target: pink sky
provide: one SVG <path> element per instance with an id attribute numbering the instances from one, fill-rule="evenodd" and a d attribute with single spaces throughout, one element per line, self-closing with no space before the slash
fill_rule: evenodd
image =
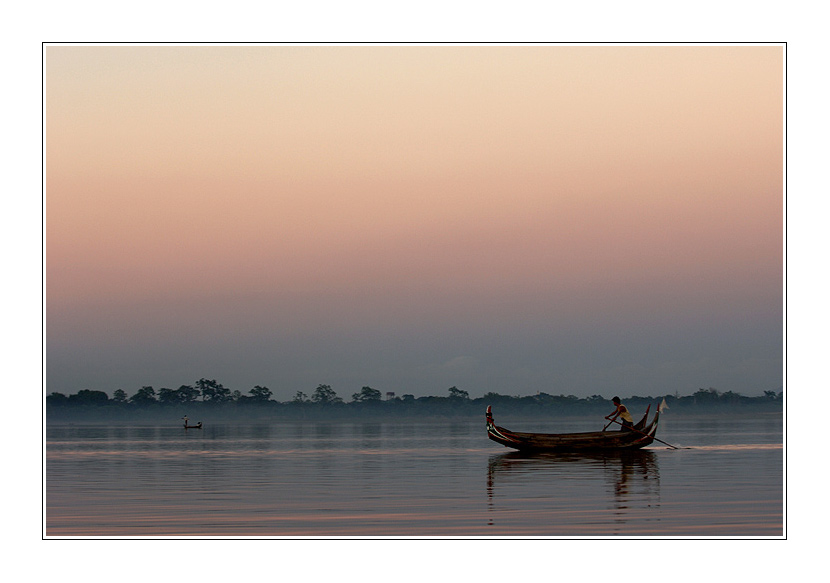
<path id="1" fill-rule="evenodd" d="M 206 376 L 246 393 L 255 383 L 270 386 L 280 400 L 327 382 L 344 398 L 368 384 L 381 390 L 442 395 L 453 384 L 475 396 L 485 392 L 577 394 L 688 392 L 704 386 L 756 395 L 782 386 L 783 144 L 783 47 L 775 46 L 302 46 L 46 46 L 44 53 L 45 194 L 47 392 L 176 387 Z"/>

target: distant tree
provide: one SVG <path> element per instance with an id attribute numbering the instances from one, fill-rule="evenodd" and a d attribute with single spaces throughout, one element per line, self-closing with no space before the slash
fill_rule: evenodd
<path id="1" fill-rule="evenodd" d="M 232 400 L 232 393 L 230 389 L 226 388 L 220 384 L 218 384 L 216 391 L 212 400 L 219 403 L 226 402 Z"/>
<path id="2" fill-rule="evenodd" d="M 469 393 L 464 390 L 457 389 L 457 387 L 453 386 L 448 389 L 451 398 L 456 399 L 469 399 Z"/>
<path id="3" fill-rule="evenodd" d="M 270 400 L 272 396 L 272 391 L 266 387 L 257 385 L 249 391 L 252 399 L 259 402 L 266 402 Z"/>
<path id="4" fill-rule="evenodd" d="M 53 392 L 45 398 L 47 405 L 55 405 L 59 406 L 66 405 L 69 401 L 68 397 L 65 394 L 57 392 Z"/>
<path id="5" fill-rule="evenodd" d="M 230 400 L 239 402 L 242 398 L 248 398 L 243 396 L 240 390 L 233 390 L 230 395 Z"/>
<path id="6" fill-rule="evenodd" d="M 71 404 L 101 404 L 109 402 L 109 397 L 105 392 L 96 390 L 83 389 L 74 394 L 69 396 L 68 399 Z"/>
<path id="7" fill-rule="evenodd" d="M 308 396 L 301 391 L 298 391 L 292 399 L 292 403 L 299 404 L 303 404 L 309 402 Z"/>
<path id="8" fill-rule="evenodd" d="M 159 389 L 158 394 L 158 399 L 160 403 L 171 405 L 174 404 L 181 404 L 195 402 L 199 395 L 199 391 L 188 385 L 183 385 L 174 390 L 163 388 Z"/>
<path id="9" fill-rule="evenodd" d="M 151 386 L 144 386 L 134 395 L 129 399 L 131 403 L 140 404 L 147 404 L 156 402 L 156 396 L 154 388 Z"/>
<path id="10" fill-rule="evenodd" d="M 336 403 L 342 403 L 342 399 L 338 397 L 335 391 L 328 385 L 320 384 L 315 390 L 311 398 L 313 403 L 326 405 Z"/>
<path id="11" fill-rule="evenodd" d="M 221 403 L 231 400 L 231 391 L 215 380 L 210 380 L 202 378 L 196 384 L 201 394 L 203 401 L 208 402 Z"/>
<path id="12" fill-rule="evenodd" d="M 188 385 L 181 385 L 176 391 L 178 398 L 178 402 L 183 403 L 188 403 L 195 402 L 200 395 L 200 391 L 192 386 Z"/>
<path id="13" fill-rule="evenodd" d="M 382 395 L 380 391 L 367 386 L 364 386 L 359 393 L 352 394 L 352 399 L 354 402 L 358 402 L 381 401 Z"/>
<path id="14" fill-rule="evenodd" d="M 410 394 L 406 394 L 402 395 L 401 400 L 404 402 L 410 403 L 415 401 L 415 399 L 414 395 Z"/>
<path id="15" fill-rule="evenodd" d="M 116 403 L 124 403 L 128 400 L 127 395 L 125 391 L 121 389 L 117 389 L 113 392 L 112 401 Z"/>
<path id="16" fill-rule="evenodd" d="M 158 402 L 165 404 L 175 404 L 179 402 L 179 396 L 176 390 L 172 390 L 167 388 L 161 388 L 158 392 Z"/>
<path id="17" fill-rule="evenodd" d="M 740 401 L 740 395 L 731 391 L 727 391 L 719 396 L 719 400 L 722 402 L 736 403 L 736 402 Z"/>
<path id="18" fill-rule="evenodd" d="M 764 390 L 764 397 L 769 400 L 773 400 L 776 399 L 776 395 L 775 391 Z"/>
<path id="19" fill-rule="evenodd" d="M 494 392 L 487 392 L 484 396 L 484 400 L 495 401 L 501 401 L 514 399 L 515 398 L 509 395 L 504 395 Z M 543 392 L 540 396 L 544 399 L 551 397 Z"/>
<path id="20" fill-rule="evenodd" d="M 708 390 L 701 388 L 696 391 L 692 396 L 695 403 L 713 403 L 718 401 L 719 395 L 718 391 L 715 389 L 710 387 Z"/>

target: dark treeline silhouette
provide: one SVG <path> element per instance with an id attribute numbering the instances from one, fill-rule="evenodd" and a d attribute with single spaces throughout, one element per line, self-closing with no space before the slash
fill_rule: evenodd
<path id="1" fill-rule="evenodd" d="M 136 419 L 169 418 L 186 414 L 194 421 L 198 418 L 223 419 L 343 419 L 351 417 L 470 417 L 482 415 L 486 406 L 491 405 L 499 414 L 534 415 L 566 415 L 607 414 L 614 408 L 609 398 L 598 395 L 583 398 L 539 392 L 529 396 L 511 396 L 490 392 L 479 398 L 470 398 L 467 391 L 450 386 L 447 396 L 416 397 L 410 394 L 398 396 L 365 386 L 346 403 L 329 385 L 321 384 L 309 395 L 299 390 L 290 401 L 281 402 L 272 399 L 273 393 L 266 387 L 258 385 L 243 394 L 237 390 L 231 390 L 216 381 L 202 378 L 193 385 L 183 385 L 176 389 L 161 388 L 157 391 L 151 386 L 144 386 L 131 396 L 119 388 L 110 396 L 102 391 L 84 389 L 70 395 L 54 392 L 45 397 L 47 418 L 51 420 L 86 420 L 94 418 Z M 690 395 L 631 396 L 622 400 L 634 414 L 642 414 L 649 405 L 653 407 L 664 399 L 670 409 L 711 412 L 721 409 L 748 408 L 759 411 L 781 411 L 783 404 L 783 392 L 765 391 L 763 396 L 748 397 L 729 391 L 723 392 L 711 388 L 701 389 Z"/>

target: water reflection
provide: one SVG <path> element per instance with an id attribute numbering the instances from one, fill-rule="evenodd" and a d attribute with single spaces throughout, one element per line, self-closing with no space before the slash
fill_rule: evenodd
<path id="1" fill-rule="evenodd" d="M 550 523 L 562 525 L 578 515 L 582 524 L 591 524 L 593 519 L 598 530 L 606 531 L 611 530 L 613 534 L 626 534 L 631 521 L 650 521 L 657 512 L 649 512 L 660 506 L 660 475 L 657 455 L 648 449 L 629 452 L 587 453 L 534 453 L 512 452 L 490 457 L 488 461 L 487 486 L 489 525 L 495 525 L 498 516 L 505 517 L 504 512 L 518 496 L 533 501 L 531 511 L 549 515 Z"/>
<path id="2" fill-rule="evenodd" d="M 46 427 L 45 476 L 45 526 L 48 536 L 454 536 L 527 537 L 562 536 L 782 536 L 784 467 L 780 426 L 772 423 L 768 431 L 749 414 L 745 421 L 733 420 L 703 442 L 697 420 L 677 419 L 665 440 L 679 445 L 694 444 L 694 449 L 670 450 L 659 446 L 638 452 L 600 455 L 550 454 L 528 455 L 499 448 L 484 437 L 481 424 L 452 421 L 406 422 L 227 424 L 207 423 L 202 431 L 185 431 L 177 422 L 158 426 L 120 425 L 106 426 L 50 425 Z"/>
<path id="3" fill-rule="evenodd" d="M 380 447 L 382 436 L 382 428 L 380 423 L 364 423 L 359 426 L 360 443 L 360 447 L 364 449 L 376 449 Z"/>

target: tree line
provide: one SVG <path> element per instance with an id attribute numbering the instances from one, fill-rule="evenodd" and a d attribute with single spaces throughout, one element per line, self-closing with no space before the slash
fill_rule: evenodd
<path id="1" fill-rule="evenodd" d="M 501 411 L 560 410 L 578 413 L 612 408 L 610 399 L 599 395 L 582 398 L 571 395 L 554 395 L 542 392 L 527 396 L 514 396 L 488 392 L 483 397 L 471 399 L 468 392 L 454 386 L 449 388 L 446 396 L 434 396 L 416 397 L 410 394 L 399 396 L 389 392 L 385 396 L 378 390 L 366 385 L 347 402 L 328 384 L 319 384 L 310 395 L 300 390 L 289 401 L 281 402 L 273 399 L 273 393 L 268 387 L 257 385 L 244 394 L 237 390 L 231 390 L 215 380 L 202 378 L 191 385 L 183 385 L 176 389 L 161 388 L 157 391 L 151 386 L 143 386 L 129 397 L 123 389 L 116 389 L 110 397 L 105 391 L 84 389 L 70 395 L 54 392 L 45 397 L 47 411 L 98 408 L 134 410 L 141 409 L 163 409 L 175 406 L 186 406 L 197 409 L 236 408 L 324 410 L 383 410 L 452 411 L 459 412 L 466 410 L 479 413 L 481 408 L 491 404 Z M 747 397 L 731 391 L 721 392 L 713 388 L 701 389 L 690 395 L 633 396 L 623 400 L 629 407 L 638 408 L 665 399 L 670 407 L 685 407 L 710 408 L 723 406 L 780 405 L 783 400 L 783 392 L 765 391 L 763 396 Z"/>
<path id="2" fill-rule="evenodd" d="M 309 395 L 302 391 L 297 391 L 294 397 L 289 401 L 281 403 L 272 399 L 273 393 L 269 388 L 257 385 L 244 394 L 237 390 L 230 390 L 214 379 L 201 378 L 193 385 L 183 385 L 176 389 L 161 388 L 157 391 L 151 386 L 144 386 L 131 396 L 121 389 L 115 390 L 111 398 L 106 392 L 98 390 L 83 389 L 74 394 L 66 395 L 59 392 L 53 392 L 46 397 L 46 405 L 67 406 L 79 404 L 109 404 L 142 406 L 154 404 L 163 405 L 174 405 L 200 402 L 216 404 L 240 403 L 249 404 L 278 404 L 321 405 L 342 404 L 346 402 L 328 385 L 321 384 Z M 350 403 L 358 403 L 381 402 L 383 395 L 379 390 L 364 385 L 361 391 L 352 395 Z M 450 398 L 459 399 L 469 399 L 469 392 L 452 387 L 448 389 Z M 407 393 L 401 397 L 395 397 L 393 393 L 387 393 L 387 400 L 409 402 L 419 400 Z"/>

